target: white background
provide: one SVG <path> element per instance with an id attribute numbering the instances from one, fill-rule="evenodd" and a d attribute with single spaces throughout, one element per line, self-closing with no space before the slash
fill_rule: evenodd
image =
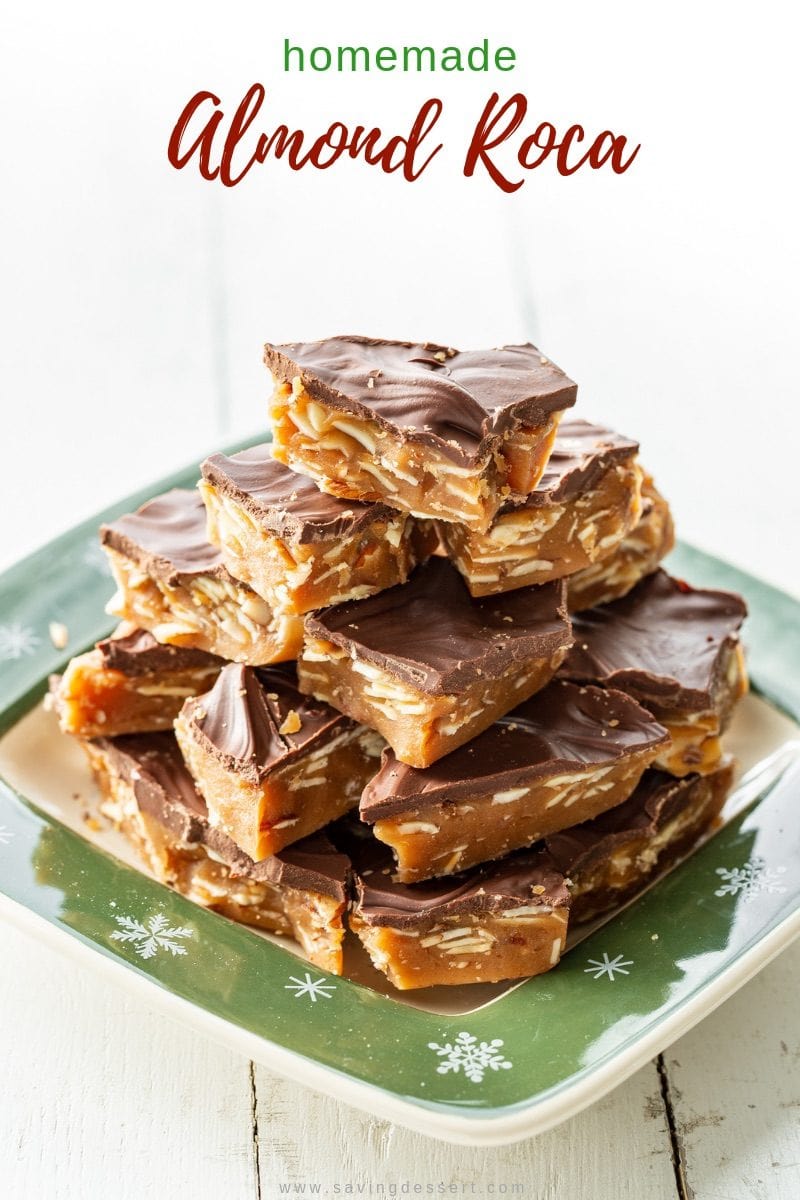
<path id="1" fill-rule="evenodd" d="M 624 3 L 520 6 L 410 2 L 384 16 L 371 4 L 182 3 L 26 5 L 5 16 L 3 44 L 2 400 L 4 409 L 3 527 L 0 557 L 5 562 L 120 495 L 264 423 L 267 381 L 261 362 L 261 342 L 359 331 L 479 346 L 531 337 L 580 383 L 579 410 L 640 438 L 645 460 L 672 501 L 683 536 L 791 589 L 800 590 L 800 570 L 793 544 L 799 423 L 797 412 L 798 227 L 792 103 L 795 65 L 783 4 L 673 4 L 662 9 Z M 438 127 L 447 147 L 415 185 L 357 162 L 295 173 L 272 161 L 230 191 L 166 162 L 168 134 L 187 98 L 202 87 L 217 92 L 229 114 L 255 79 L 269 89 L 259 129 L 285 122 L 316 134 L 335 119 L 405 132 L 423 99 L 439 94 L 446 106 Z M 541 120 L 623 132 L 643 149 L 625 176 L 589 170 L 562 179 L 549 164 L 531 173 L 518 193 L 505 196 L 484 176 L 466 180 L 460 173 L 468 135 L 493 87 L 505 95 L 521 89 L 531 102 L 527 133 Z M 519 66 L 507 75 L 282 74 L 283 36 L 301 44 L 470 44 L 485 37 L 516 48 Z"/>
<path id="2" fill-rule="evenodd" d="M 641 439 L 644 459 L 673 504 L 683 537 L 800 593 L 796 535 L 798 246 L 794 110 L 795 52 L 785 3 L 608 3 L 439 5 L 408 0 L 398 9 L 363 3 L 226 3 L 55 4 L 19 3 L 0 17 L 3 185 L 0 194 L 0 567 L 125 493 L 264 424 L 267 388 L 260 344 L 344 332 L 427 338 L 469 347 L 532 338 L 580 383 L 579 410 Z M 0 1191 L 19 1197 L 276 1196 L 279 1181 L 439 1179 L 525 1182 L 526 1194 L 563 1200 L 677 1195 L 671 1152 L 678 1141 L 691 1195 L 795 1198 L 800 1187 L 797 1163 L 798 954 L 791 951 L 666 1056 L 663 1076 L 651 1065 L 600 1105 L 538 1141 L 495 1153 L 452 1151 L 309 1095 L 192 1037 L 5 928 L 0 931 Z M 255 79 L 268 86 L 263 127 L 285 122 L 320 133 L 334 118 L 402 133 L 428 95 L 444 98 L 444 152 L 414 186 L 356 163 L 296 174 L 272 162 L 230 192 L 167 165 L 165 143 L 181 107 L 198 88 L 216 90 L 229 113 Z M 643 148 L 628 174 L 533 172 L 514 197 L 460 171 L 469 131 L 494 86 L 528 94 L 531 130 L 542 120 L 623 132 Z M 304 44 L 503 43 L 517 49 L 519 67 L 505 76 L 281 75 L 282 37 Z M 666 1075 L 673 1089 L 670 1134 L 663 1088 Z"/>

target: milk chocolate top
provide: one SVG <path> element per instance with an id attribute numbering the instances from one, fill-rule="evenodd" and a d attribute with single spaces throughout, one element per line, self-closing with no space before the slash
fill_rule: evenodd
<path id="1" fill-rule="evenodd" d="M 316 833 L 259 862 L 254 862 L 227 835 L 209 824 L 206 806 L 186 768 L 172 733 L 151 733 L 98 739 L 94 743 L 107 757 L 120 777 L 131 786 L 139 809 L 153 817 L 173 834 L 177 842 L 202 844 L 225 862 L 232 874 L 258 881 L 318 892 L 343 901 L 349 863 L 347 858 L 335 849 L 324 834 Z"/>
<path id="2" fill-rule="evenodd" d="M 636 838 L 651 839 L 683 810 L 706 803 L 712 791 L 715 797 L 727 793 L 732 782 L 733 766 L 731 759 L 708 776 L 693 775 L 677 778 L 653 768 L 647 770 L 632 795 L 624 802 L 589 821 L 546 837 L 543 841 L 558 867 L 566 876 L 574 875 L 593 864 L 614 854 L 622 844 Z"/>
<path id="3" fill-rule="evenodd" d="M 302 694 L 298 689 L 294 667 L 288 665 L 255 668 L 237 664 L 229 664 L 223 668 L 210 691 L 202 696 L 187 700 L 182 712 L 206 752 L 222 762 L 225 768 L 257 781 L 276 768 L 311 750 L 315 743 L 323 744 L 354 726 L 354 722 L 324 703 Z M 301 724 L 295 732 L 288 732 L 296 722 L 290 714 L 295 714 Z"/>
<path id="4" fill-rule="evenodd" d="M 546 658 L 571 643 L 570 622 L 566 609 L 565 588 L 563 580 L 473 600 L 459 573 L 446 559 L 435 557 L 414 572 L 408 582 L 363 599 L 340 604 L 305 617 L 307 633 L 355 651 L 357 656 L 401 678 L 419 690 L 437 694 L 464 691 L 483 674 L 490 680 L 513 663 Z"/>
<path id="5" fill-rule="evenodd" d="M 642 702 L 664 708 L 703 710 L 713 707 L 724 672 L 729 651 L 738 639 L 738 631 L 747 613 L 745 602 L 734 593 L 695 589 L 660 570 L 641 581 L 625 598 L 573 615 L 575 642 L 559 672 L 559 676 L 578 681 L 589 681 L 624 690 Z"/>
<path id="6" fill-rule="evenodd" d="M 350 537 L 374 521 L 399 515 L 386 505 L 342 500 L 322 492 L 312 480 L 296 473 L 272 458 L 269 444 L 263 444 L 228 457 L 222 454 L 213 455 L 201 465 L 202 476 L 216 487 L 221 494 L 232 498 L 274 535 L 301 543 Z"/>
<path id="7" fill-rule="evenodd" d="M 370 824 L 384 817 L 455 802 L 471 796 L 523 787 L 554 774 L 613 763 L 629 755 L 667 745 L 670 735 L 645 709 L 621 692 L 554 681 L 477 737 L 423 770 L 399 762 L 390 749 L 384 750 L 380 770 L 363 791 L 360 809 L 361 818 Z"/>
<path id="8" fill-rule="evenodd" d="M 565 418 L 560 422 L 552 451 L 543 475 L 537 487 L 521 505 L 507 503 L 501 510 L 501 515 L 520 508 L 537 508 L 566 501 L 593 489 L 612 466 L 630 459 L 637 454 L 640 444 L 607 428 L 574 418 Z"/>
<path id="9" fill-rule="evenodd" d="M 102 655 L 104 666 L 112 670 L 116 670 L 128 676 L 139 676 L 148 674 L 197 668 L 211 670 L 215 667 L 222 668 L 225 660 L 201 650 L 158 643 L 150 631 L 136 629 L 120 636 L 114 635 L 97 643 L 96 647 Z"/>
<path id="10" fill-rule="evenodd" d="M 461 351 L 431 343 L 422 344 L 351 336 L 339 336 L 316 342 L 265 346 L 264 361 L 276 379 L 290 384 L 299 375 L 307 392 L 328 406 L 352 412 L 410 440 L 429 443 L 450 457 L 472 462 L 491 448 L 486 439 L 496 438 L 519 423 L 539 425 L 551 414 L 574 405 L 578 387 L 532 344 L 514 345 L 480 351 Z"/>
<path id="11" fill-rule="evenodd" d="M 226 579 L 232 579 L 223 565 L 219 551 L 207 541 L 205 507 L 196 490 L 174 489 L 144 504 L 134 513 L 123 516 L 100 528 L 101 543 L 131 559 L 146 573 L 171 584 L 179 584 L 185 579 L 199 575 L 210 575 Z M 238 585 L 249 591 L 244 584 Z"/>
<path id="12" fill-rule="evenodd" d="M 354 905 L 355 914 L 369 924 L 403 928 L 428 926 L 445 917 L 460 914 L 491 913 L 524 906 L 565 907 L 569 906 L 569 894 L 564 877 L 549 854 L 542 847 L 517 851 L 497 860 L 448 877 L 408 885 L 395 882 L 391 875 L 393 864 L 391 853 L 373 838 L 355 846 L 353 859 L 356 897 Z"/>

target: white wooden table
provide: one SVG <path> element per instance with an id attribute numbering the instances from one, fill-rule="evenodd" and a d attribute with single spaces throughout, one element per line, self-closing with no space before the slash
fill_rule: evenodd
<path id="1" fill-rule="evenodd" d="M 465 40 L 477 30 L 518 47 L 522 86 L 542 119 L 609 121 L 643 140 L 640 163 L 624 180 L 536 178 L 512 198 L 459 175 L 455 152 L 415 187 L 357 170 L 299 179 L 279 167 L 230 194 L 166 167 L 163 148 L 170 120 L 196 87 L 214 87 L 231 102 L 259 75 L 271 82 L 272 116 L 320 128 L 321 116 L 365 116 L 361 81 L 279 77 L 275 48 L 286 33 L 308 44 L 387 40 L 372 4 L 307 4 L 276 31 L 273 6 L 257 5 L 222 24 L 217 6 L 197 0 L 120 9 L 83 1 L 15 6 L 0 46 L 6 103 L 21 118 L 8 123 L 3 153 L 13 168 L 2 229 L 3 465 L 0 474 L 0 567 L 122 494 L 236 436 L 257 430 L 265 412 L 260 343 L 352 330 L 484 345 L 532 337 L 581 382 L 581 410 L 636 436 L 687 537 L 790 590 L 800 591 L 796 546 L 797 418 L 792 318 L 799 272 L 785 269 L 798 244 L 789 136 L 792 39 L 774 33 L 781 5 L 766 0 L 755 23 L 715 11 L 678 2 L 682 15 L 649 29 L 633 0 L 537 10 L 535 35 L 522 23 L 493 34 L 477 0 L 460 5 Z M 336 1105 L 205 1042 L 8 928 L 0 928 L 0 1200 L 270 1199 L 286 1194 L 392 1195 L 421 1194 L 506 1195 L 558 1200 L 795 1200 L 800 1194 L 800 944 L 792 948 L 711 1017 L 598 1105 L 540 1139 L 494 1151 L 450 1148 Z M 447 144 L 457 147 L 489 92 L 486 80 L 436 81 L 447 108 Z M 388 79 L 370 87 L 370 118 L 400 128 L 430 84 Z M 447 7 L 406 0 L 402 40 L 453 41 Z M 769 177 L 769 220 L 764 217 L 763 179 Z M 781 437 L 762 430 L 780 415 Z M 758 158 L 742 169 L 743 144 Z"/>

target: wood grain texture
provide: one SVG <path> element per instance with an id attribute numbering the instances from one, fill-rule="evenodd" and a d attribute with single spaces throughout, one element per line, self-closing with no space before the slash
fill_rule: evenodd
<path id="1" fill-rule="evenodd" d="M 688 1197 L 695 1200 L 796 1200 L 800 1192 L 800 944 L 794 944 L 745 988 L 668 1051 L 665 1056 L 679 1148 L 683 1160 Z"/>
<path id="2" fill-rule="evenodd" d="M 256 1068 L 261 1196 L 266 1200 L 289 1194 L 313 1193 L 312 1185 L 320 1184 L 322 1195 L 373 1194 L 391 1195 L 390 1185 L 402 1196 L 401 1185 L 422 1185 L 422 1194 L 451 1194 L 482 1196 L 506 1194 L 538 1200 L 619 1200 L 623 1197 L 674 1200 L 677 1195 L 667 1123 L 656 1066 L 650 1063 L 611 1095 L 558 1128 L 535 1139 L 499 1148 L 450 1146 L 371 1117 Z"/>
<path id="3" fill-rule="evenodd" d="M 252 1200 L 257 1194 L 251 1114 L 250 1064 L 155 1013 L 67 959 L 39 947 L 35 941 L 8 927 L 0 927 L 0 1038 L 3 1044 L 0 1077 L 0 1196 L 20 1200 L 158 1200 L 172 1196 L 203 1200 Z"/>

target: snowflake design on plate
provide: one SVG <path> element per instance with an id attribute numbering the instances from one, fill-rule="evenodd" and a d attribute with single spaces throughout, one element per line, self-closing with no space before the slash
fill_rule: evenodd
<path id="1" fill-rule="evenodd" d="M 14 832 L 4 825 L 0 825 L 0 846 L 8 845 L 15 835 Z"/>
<path id="2" fill-rule="evenodd" d="M 613 983 L 617 974 L 624 975 L 630 975 L 628 968 L 634 965 L 632 960 L 624 960 L 623 955 L 618 953 L 612 960 L 605 951 L 600 960 L 591 959 L 587 960 L 590 965 L 584 969 L 584 973 L 591 973 L 596 980 L 606 976 Z"/>
<path id="3" fill-rule="evenodd" d="M 100 543 L 96 538 L 92 538 L 85 546 L 82 556 L 82 561 L 85 566 L 99 574 L 106 575 L 110 575 L 110 567 L 108 559 Z"/>
<path id="4" fill-rule="evenodd" d="M 285 985 L 285 989 L 294 991 L 296 999 L 306 996 L 314 1003 L 319 998 L 331 998 L 331 994 L 336 986 L 328 981 L 323 977 L 314 980 L 309 973 L 305 972 L 303 980 L 293 976 L 289 977 L 291 982 Z"/>
<path id="5" fill-rule="evenodd" d="M 115 920 L 121 928 L 111 933 L 111 939 L 132 945 L 136 954 L 144 959 L 150 959 L 156 956 L 160 950 L 167 950 L 174 956 L 186 955 L 187 949 L 179 942 L 193 936 L 193 930 L 183 927 L 171 926 L 163 913 L 158 913 L 147 918 L 144 924 L 133 917 L 115 915 Z"/>
<path id="6" fill-rule="evenodd" d="M 32 628 L 17 623 L 0 626 L 0 660 L 18 660 L 25 656 L 33 654 L 40 643 L 41 639 Z"/>
<path id="7" fill-rule="evenodd" d="M 786 867 L 769 868 L 762 857 L 752 857 L 740 867 L 732 868 L 717 868 L 716 873 L 720 878 L 721 886 L 716 889 L 714 894 L 718 897 L 741 894 L 742 898 L 747 901 L 762 893 L 773 894 L 785 893 L 787 889 L 780 881 L 780 877 L 787 871 Z"/>
<path id="8" fill-rule="evenodd" d="M 463 1030 L 456 1037 L 454 1042 L 443 1045 L 433 1042 L 428 1043 L 428 1048 L 435 1051 L 442 1060 L 437 1067 L 437 1073 L 442 1074 L 463 1072 L 473 1083 L 481 1083 L 487 1070 L 511 1069 L 513 1064 L 497 1051 L 504 1045 L 503 1039 L 493 1039 L 488 1042 L 480 1040 Z"/>

